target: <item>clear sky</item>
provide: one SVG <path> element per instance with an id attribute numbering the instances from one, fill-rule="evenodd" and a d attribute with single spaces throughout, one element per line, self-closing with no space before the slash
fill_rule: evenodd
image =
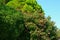
<path id="1" fill-rule="evenodd" d="M 60 0 L 37 0 L 37 1 L 42 7 L 45 12 L 46 17 L 47 16 L 51 16 L 51 21 L 52 19 L 55 23 L 58 29 L 59 28 L 60 30 Z"/>

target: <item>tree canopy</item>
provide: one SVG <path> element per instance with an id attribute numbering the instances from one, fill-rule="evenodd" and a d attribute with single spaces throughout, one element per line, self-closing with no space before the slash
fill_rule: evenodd
<path id="1" fill-rule="evenodd" d="M 0 0 L 0 5 L 1 3 L 0 8 L 0 40 L 57 40 L 57 36 L 56 33 L 57 29 L 54 22 L 52 20 L 51 22 L 51 18 L 49 15 L 46 19 L 44 11 L 40 5 L 38 4 L 36 0 L 9 0 L 5 1 L 7 0 L 4 1 Z"/>

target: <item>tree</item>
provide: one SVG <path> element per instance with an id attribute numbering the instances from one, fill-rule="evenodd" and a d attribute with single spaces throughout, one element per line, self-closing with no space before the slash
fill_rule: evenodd
<path id="1" fill-rule="evenodd" d="M 24 29 L 24 24 L 23 17 L 22 13 L 13 9 L 13 8 L 8 7 L 4 5 L 0 5 L 0 40 L 16 40 L 16 38 L 20 35 L 21 35 L 25 28 Z"/>
<path id="2" fill-rule="evenodd" d="M 2 22 L 0 23 L 0 27 L 4 27 L 0 29 L 1 30 L 0 32 L 2 33 L 0 35 L 2 36 L 0 38 L 1 38 L 1 40 L 4 40 L 5 39 L 5 40 L 57 40 L 57 37 L 56 37 L 56 30 L 57 30 L 55 25 L 54 25 L 55 23 L 53 21 L 52 22 L 50 17 L 48 17 L 46 18 L 44 15 L 46 14 L 44 12 L 41 6 L 36 1 L 36 0 L 11 0 L 11 1 L 9 1 L 8 3 L 5 4 L 5 6 L 3 6 L 0 8 L 1 9 L 0 14 L 1 16 L 0 17 L 1 20 L 0 21 Z M 2 30 L 3 30 L 3 31 Z M 1 31 L 2 31 L 2 32 Z M 4 33 L 4 34 L 3 34 Z"/>

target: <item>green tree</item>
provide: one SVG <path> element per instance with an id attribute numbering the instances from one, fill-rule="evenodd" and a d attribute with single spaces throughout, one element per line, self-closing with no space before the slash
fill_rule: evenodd
<path id="1" fill-rule="evenodd" d="M 0 28 L 1 26 L 0 31 L 1 29 L 0 34 L 0 39 L 3 40 L 57 40 L 56 30 L 57 32 L 57 30 L 54 22 L 50 20 L 52 19 L 51 18 L 49 15 L 46 19 L 45 14 L 42 8 L 36 1 L 37 0 L 12 0 L 8 2 L 4 5 L 2 6 L 0 6 L 1 11 L 0 9 Z"/>
<path id="2" fill-rule="evenodd" d="M 24 25 L 23 16 L 21 12 L 17 11 L 12 8 L 8 7 L 4 5 L 0 5 L 0 40 L 16 40 L 16 38 L 20 35 L 21 35 L 25 28 Z"/>

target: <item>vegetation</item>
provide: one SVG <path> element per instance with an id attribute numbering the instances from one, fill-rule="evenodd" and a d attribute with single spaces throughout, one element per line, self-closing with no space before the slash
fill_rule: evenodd
<path id="1" fill-rule="evenodd" d="M 57 29 L 54 22 L 52 20 L 51 22 L 51 18 L 49 15 L 47 18 L 44 16 L 45 14 L 42 8 L 36 1 L 37 0 L 6 0 L 8 1 L 4 0 L 0 0 L 0 40 L 57 40 L 57 34 L 56 33 Z"/>
<path id="2" fill-rule="evenodd" d="M 57 37 L 60 38 L 60 29 L 58 29 L 57 32 Z"/>

